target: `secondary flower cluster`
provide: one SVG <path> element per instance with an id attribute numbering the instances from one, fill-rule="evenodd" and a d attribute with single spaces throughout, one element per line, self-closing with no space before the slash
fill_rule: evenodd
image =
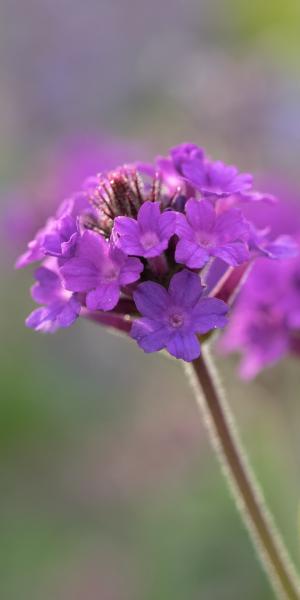
<path id="1" fill-rule="evenodd" d="M 274 240 L 267 229 L 258 231 L 242 212 L 246 203 L 273 202 L 273 197 L 253 190 L 251 176 L 221 162 L 209 159 L 201 148 L 193 144 L 181 144 L 171 150 L 169 156 L 157 158 L 153 164 L 143 163 L 124 165 L 108 173 L 101 173 L 85 182 L 80 192 L 63 202 L 57 212 L 29 244 L 27 250 L 17 261 L 17 266 L 22 267 L 34 261 L 43 261 L 35 274 L 36 282 L 31 290 L 34 300 L 43 306 L 35 310 L 27 319 L 27 325 L 37 330 L 50 332 L 71 325 L 80 314 L 127 331 L 145 352 L 154 352 L 165 348 L 175 357 L 190 361 L 198 357 L 201 351 L 199 337 L 226 324 L 228 308 L 225 302 L 216 296 L 226 275 L 238 266 L 245 265 L 259 255 L 271 258 L 289 257 L 295 253 L 295 246 L 287 236 L 281 236 Z"/>
<path id="2" fill-rule="evenodd" d="M 220 340 L 219 348 L 224 352 L 238 351 L 242 356 L 240 367 L 240 375 L 245 379 L 251 379 L 266 367 L 272 365 L 289 353 L 300 356 L 300 256 L 292 258 L 275 263 L 268 260 L 257 261 L 240 293 L 231 313 L 230 323 L 225 333 Z M 259 216 L 261 223 L 266 222 L 272 223 L 272 227 L 279 235 L 283 230 L 289 231 L 296 241 L 300 242 L 300 224 L 299 203 L 289 199 L 284 202 L 279 203 L 271 210 L 266 205 Z M 291 192 L 283 190 L 284 195 L 289 198 Z"/>

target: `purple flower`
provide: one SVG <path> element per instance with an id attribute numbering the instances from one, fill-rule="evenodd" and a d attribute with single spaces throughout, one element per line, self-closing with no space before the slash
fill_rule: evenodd
<path id="1" fill-rule="evenodd" d="M 156 167 L 161 176 L 163 181 L 167 186 L 170 194 L 174 194 L 177 190 L 181 190 L 183 186 L 182 178 L 179 174 L 175 167 L 171 158 L 167 157 L 159 156 L 156 160 Z"/>
<path id="2" fill-rule="evenodd" d="M 205 196 L 215 196 L 220 197 L 246 192 L 252 187 L 252 175 L 248 173 L 239 173 L 235 166 L 227 165 L 220 161 L 213 162 L 201 156 L 197 156 L 193 159 L 182 163 L 182 175 L 195 187 Z"/>
<path id="3" fill-rule="evenodd" d="M 223 301 L 213 298 L 203 297 L 204 288 L 198 275 L 185 269 L 172 277 L 168 290 L 156 283 L 148 281 L 140 284 L 134 294 L 134 301 L 139 311 L 144 317 L 134 321 L 131 331 L 131 335 L 145 352 L 154 352 L 166 348 L 171 355 L 191 362 L 201 354 L 200 344 L 196 334 L 203 334 L 217 327 L 223 327 L 226 323 L 227 306 Z"/>
<path id="4" fill-rule="evenodd" d="M 111 242 L 107 241 L 100 235 L 92 231 L 85 231 L 79 241 L 78 244 L 75 257 L 69 260 L 61 267 L 60 272 L 63 278 L 66 289 L 76 292 L 87 292 L 86 305 L 89 310 L 112 310 L 118 303 L 122 286 L 125 286 L 138 280 L 143 268 L 141 261 L 136 258 L 129 258 L 119 249 L 114 246 Z"/>
<path id="5" fill-rule="evenodd" d="M 176 221 L 176 213 L 173 211 L 168 211 L 161 213 L 159 202 L 148 202 L 143 204 L 139 210 L 136 220 L 132 218 L 124 216 L 115 218 L 114 231 L 118 235 L 117 244 L 126 254 L 140 256 L 147 258 L 158 256 L 167 249 L 170 238 L 175 233 Z"/>
<path id="6" fill-rule="evenodd" d="M 299 253 L 299 244 L 291 236 L 283 234 L 272 240 L 270 238 L 270 229 L 268 228 L 261 230 L 257 229 L 252 223 L 250 226 L 249 245 L 250 249 L 255 253 L 261 256 L 276 260 L 296 257 Z"/>
<path id="7" fill-rule="evenodd" d="M 246 243 L 249 233 L 249 227 L 241 212 L 235 208 L 230 209 L 217 216 L 213 204 L 208 200 L 202 200 L 190 199 L 186 204 L 186 216 L 178 213 L 177 220 L 176 232 L 179 238 L 175 253 L 175 258 L 178 263 L 182 263 L 191 268 L 199 268 L 203 266 L 211 256 L 220 258 L 225 262 L 232 266 L 236 266 L 248 260 L 249 258 L 249 252 Z"/>
<path id="8" fill-rule="evenodd" d="M 243 354 L 239 373 L 245 379 L 253 378 L 264 368 L 275 363 L 287 353 L 296 349 L 296 343 L 299 338 L 300 326 L 300 271 L 298 258 L 277 263 L 264 259 L 256 263 L 233 309 L 229 326 L 220 343 L 220 348 L 226 352 L 239 351 Z"/>
<path id="9" fill-rule="evenodd" d="M 39 231 L 33 240 L 29 242 L 26 252 L 17 259 L 16 266 L 18 268 L 24 267 L 33 262 L 39 261 L 44 257 L 48 255 L 63 258 L 71 257 L 75 250 L 78 233 L 78 228 L 75 218 L 70 215 L 66 214 L 62 217 L 57 219 L 51 218 L 48 220 L 44 228 Z"/>
<path id="10" fill-rule="evenodd" d="M 37 303 L 46 305 L 33 311 L 26 320 L 26 324 L 29 328 L 48 333 L 53 333 L 59 328 L 69 327 L 78 317 L 81 309 L 81 305 L 77 297 L 63 289 L 59 275 L 53 271 L 45 267 L 41 267 L 36 270 L 35 274 L 36 282 L 31 290 L 32 296 Z"/>
<path id="11" fill-rule="evenodd" d="M 52 225 L 45 234 L 42 244 L 42 248 L 45 255 L 55 256 L 62 258 L 69 258 L 74 254 L 79 233 L 76 221 L 72 216 L 67 215 L 62 218 L 54 221 Z"/>
<path id="12" fill-rule="evenodd" d="M 204 150 L 195 144 L 191 143 L 184 143 L 172 148 L 170 153 L 171 157 L 174 167 L 179 174 L 183 175 L 184 168 L 189 164 L 193 163 L 193 161 L 203 161 L 205 155 Z"/>

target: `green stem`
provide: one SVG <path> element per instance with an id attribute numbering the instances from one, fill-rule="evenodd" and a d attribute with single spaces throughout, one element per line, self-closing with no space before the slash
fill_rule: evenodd
<path id="1" fill-rule="evenodd" d="M 203 411 L 213 445 L 223 468 L 227 480 L 233 492 L 237 507 L 252 539 L 255 548 L 259 556 L 275 592 L 278 598 L 289 600 L 300 600 L 300 587 L 295 570 L 289 558 L 285 547 L 275 527 L 260 490 L 243 451 L 226 401 L 216 379 L 216 375 L 211 366 L 206 363 L 207 357 L 202 355 L 187 367 L 189 375 L 193 384 L 197 402 Z"/>

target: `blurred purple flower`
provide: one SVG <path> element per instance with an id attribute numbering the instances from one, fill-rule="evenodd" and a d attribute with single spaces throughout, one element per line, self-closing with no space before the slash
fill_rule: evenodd
<path id="1" fill-rule="evenodd" d="M 248 379 L 254 377 L 264 368 L 273 364 L 294 348 L 294 343 L 300 335 L 300 265 L 299 260 L 284 261 L 277 264 L 264 259 L 257 263 L 249 277 L 233 310 L 228 328 L 220 342 L 220 348 L 225 352 L 240 351 L 243 356 L 240 368 L 240 373 L 243 378 Z"/>
<path id="2" fill-rule="evenodd" d="M 183 143 L 179 145 L 172 148 L 170 152 L 171 158 L 174 168 L 181 176 L 184 175 L 184 168 L 195 161 L 203 162 L 205 155 L 204 150 L 198 146 L 192 143 Z"/>
<path id="3" fill-rule="evenodd" d="M 74 254 L 77 240 L 79 235 L 77 222 L 72 216 L 67 214 L 59 219 L 52 218 L 48 220 L 45 227 L 39 231 L 34 239 L 29 243 L 26 251 L 18 259 L 16 263 L 17 268 L 23 267 L 33 262 L 39 261 L 45 256 L 55 256 L 62 259 L 69 258 Z"/>
<path id="4" fill-rule="evenodd" d="M 37 303 L 46 305 L 33 311 L 26 320 L 26 325 L 30 328 L 47 333 L 53 333 L 59 328 L 69 327 L 78 318 L 81 308 L 81 304 L 76 296 L 67 292 L 63 289 L 60 276 L 49 268 L 41 267 L 36 270 L 35 274 L 36 282 L 31 289 L 32 297 Z"/>
<path id="5" fill-rule="evenodd" d="M 202 193 L 205 196 L 228 196 L 239 193 L 247 192 L 252 186 L 252 175 L 248 173 L 239 173 L 236 167 L 227 165 L 220 161 L 212 161 L 206 157 L 202 149 L 192 144 L 184 144 L 174 148 L 171 152 L 172 159 L 175 167 L 181 175 L 187 179 L 189 183 Z"/>
<path id="6" fill-rule="evenodd" d="M 267 223 L 272 224 L 273 231 L 278 235 L 273 241 L 269 240 L 267 233 L 269 228 L 258 229 L 252 224 L 253 242 L 258 252 L 265 258 L 256 262 L 232 309 L 230 322 L 228 327 L 220 341 L 220 349 L 224 352 L 240 352 L 242 356 L 240 371 L 241 376 L 246 379 L 254 377 L 266 367 L 275 363 L 288 353 L 300 353 L 300 264 L 299 247 L 300 217 L 298 203 L 287 200 L 274 206 L 270 205 L 265 205 L 261 213 L 257 212 L 256 220 L 259 227 L 263 227 Z M 274 263 L 266 258 L 278 259 L 283 257 L 289 259 Z M 294 234 L 293 238 L 281 233 L 285 230 L 290 231 Z M 249 213 L 254 212 L 253 208 L 249 207 Z"/>

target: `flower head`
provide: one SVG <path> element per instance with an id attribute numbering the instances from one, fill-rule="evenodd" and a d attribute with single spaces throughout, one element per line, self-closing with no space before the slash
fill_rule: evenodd
<path id="1" fill-rule="evenodd" d="M 239 282 L 239 269 L 245 270 L 249 262 L 260 256 L 279 258 L 290 255 L 295 249 L 289 238 L 282 236 L 274 240 L 268 229 L 260 230 L 245 216 L 244 207 L 253 201 L 259 211 L 259 201 L 266 197 L 252 189 L 251 175 L 238 173 L 237 168 L 211 161 L 197 145 L 188 143 L 173 148 L 168 156 L 156 158 L 153 164 L 139 163 L 124 165 L 89 178 L 79 192 L 63 201 L 56 213 L 37 234 L 17 263 L 18 268 L 34 261 L 43 261 L 36 273 L 37 281 L 32 290 L 34 300 L 42 305 L 27 318 L 27 325 L 37 330 L 50 331 L 69 326 L 81 315 L 128 332 L 147 353 L 164 349 L 177 358 L 190 361 L 200 355 L 202 342 L 214 329 L 223 327 L 227 321 L 227 306 L 224 301 L 224 283 L 233 270 L 236 274 L 235 282 Z M 293 310 L 293 319 L 294 324 L 298 318 L 298 313 Z"/>

